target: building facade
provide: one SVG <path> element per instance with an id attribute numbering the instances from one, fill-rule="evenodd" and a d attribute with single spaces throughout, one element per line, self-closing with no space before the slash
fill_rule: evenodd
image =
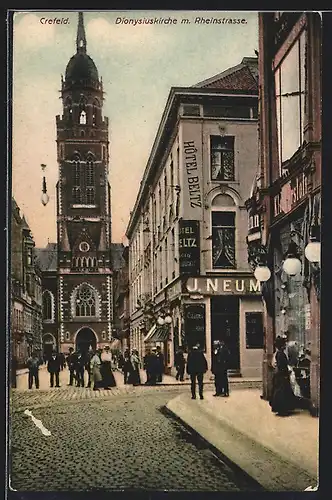
<path id="1" fill-rule="evenodd" d="M 11 353 L 15 365 L 19 367 L 25 366 L 27 360 L 33 351 L 41 352 L 42 348 L 42 284 L 41 271 L 35 258 L 35 244 L 29 226 L 26 221 L 24 215 L 21 216 L 19 207 L 14 199 L 12 199 L 11 226 L 11 291 L 10 295 L 11 299 L 10 335 Z"/>
<path id="2" fill-rule="evenodd" d="M 251 195 L 247 202 L 251 227 L 248 236 L 249 256 L 254 264 L 260 261 L 259 253 L 271 271 L 271 277 L 263 285 L 263 294 L 265 301 L 265 316 L 264 385 L 263 395 L 267 400 L 271 393 L 272 370 L 271 364 L 276 336 L 284 336 L 295 367 L 299 366 L 299 360 L 306 360 L 306 365 L 296 371 L 304 397 L 310 398 L 313 415 L 319 412 L 320 350 L 320 264 L 316 257 L 312 263 L 308 260 L 306 248 L 311 241 L 320 242 L 321 142 L 321 20 L 318 13 L 270 12 L 259 14 L 260 124 L 260 166 Z M 290 274 L 284 264 L 287 258 L 296 258 L 299 263 L 297 271 Z"/>
<path id="3" fill-rule="evenodd" d="M 76 46 L 76 54 L 72 56 L 67 65 L 65 75 L 61 82 L 61 95 L 63 114 L 56 117 L 59 178 L 57 185 L 57 289 L 58 314 L 59 350 L 66 353 L 70 347 L 84 349 L 102 347 L 112 341 L 112 296 L 111 229 L 111 204 L 110 185 L 108 180 L 109 162 L 108 118 L 103 116 L 104 91 L 102 81 L 99 77 L 96 65 L 88 54 L 83 17 L 83 13 L 79 13 Z"/>
<path id="4" fill-rule="evenodd" d="M 129 304 L 129 274 L 128 263 L 129 251 L 128 246 L 122 246 L 121 261 L 121 266 L 113 272 L 113 289 L 114 295 L 113 299 L 114 309 L 113 315 L 114 321 L 114 331 L 113 335 L 120 341 L 120 346 L 121 351 L 128 349 L 130 350 L 130 327 Z"/>
<path id="5" fill-rule="evenodd" d="M 245 201 L 248 197 L 258 161 L 257 111 L 258 103 L 258 79 L 257 58 L 244 58 L 240 64 L 222 73 L 189 88 L 172 88 L 162 117 L 126 232 L 129 242 L 129 269 L 131 344 L 143 355 L 146 349 L 154 345 L 160 345 L 164 352 L 167 372 L 174 366 L 174 353 L 181 344 L 187 349 L 198 340 L 206 352 L 209 368 L 211 367 L 211 347 L 214 340 L 224 338 L 231 352 L 231 367 L 232 373 L 250 377 L 260 377 L 263 351 L 263 329 L 260 284 L 255 280 L 248 264 L 246 243 L 247 227 L 247 215 Z"/>

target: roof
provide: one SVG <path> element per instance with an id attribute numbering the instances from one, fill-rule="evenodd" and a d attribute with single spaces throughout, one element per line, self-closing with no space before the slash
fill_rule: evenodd
<path id="1" fill-rule="evenodd" d="M 98 71 L 96 66 L 94 62 L 91 57 L 84 53 L 77 53 L 73 56 L 72 56 L 67 65 L 65 75 L 65 80 L 71 83 L 80 83 L 80 81 L 89 81 L 98 82 Z"/>
<path id="2" fill-rule="evenodd" d="M 57 271 L 57 243 L 48 243 L 45 248 L 35 248 L 36 262 L 42 271 Z"/>
<path id="3" fill-rule="evenodd" d="M 207 79 L 192 86 L 194 88 L 204 88 L 219 89 L 225 91 L 231 91 L 235 90 L 240 91 L 258 91 L 258 58 L 254 57 L 246 57 L 242 59 L 241 63 Z"/>

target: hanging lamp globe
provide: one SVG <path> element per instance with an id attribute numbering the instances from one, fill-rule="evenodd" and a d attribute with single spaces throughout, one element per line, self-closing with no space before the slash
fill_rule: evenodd
<path id="1" fill-rule="evenodd" d="M 305 249 L 305 255 L 309 262 L 316 263 L 320 263 L 321 255 L 321 243 L 317 241 L 312 241 L 307 244 L 307 245 Z"/>
<path id="2" fill-rule="evenodd" d="M 301 262 L 298 258 L 294 256 L 291 256 L 286 258 L 282 266 L 285 273 L 289 275 L 290 276 L 294 276 L 300 273 L 301 271 Z"/>
<path id="3" fill-rule="evenodd" d="M 41 201 L 44 207 L 45 206 L 46 206 L 49 201 L 49 196 L 47 192 L 43 192 L 41 197 Z"/>
<path id="4" fill-rule="evenodd" d="M 165 321 L 163 317 L 158 317 L 157 322 L 159 326 L 160 326 L 164 325 Z"/>
<path id="5" fill-rule="evenodd" d="M 167 324 L 171 324 L 172 320 L 171 316 L 169 315 L 168 315 L 164 318 L 164 322 Z"/>
<path id="6" fill-rule="evenodd" d="M 261 282 L 265 282 L 269 280 L 271 276 L 271 272 L 269 268 L 267 266 L 259 265 L 255 268 L 254 275 L 257 281 Z"/>

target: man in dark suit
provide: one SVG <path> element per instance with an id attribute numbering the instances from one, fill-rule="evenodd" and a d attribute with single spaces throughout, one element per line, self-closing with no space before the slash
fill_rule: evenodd
<path id="1" fill-rule="evenodd" d="M 83 353 L 78 349 L 75 356 L 75 363 L 76 383 L 77 387 L 84 387 L 84 375 L 85 365 L 86 359 Z"/>
<path id="2" fill-rule="evenodd" d="M 175 359 L 174 361 L 175 367 L 177 371 L 176 376 L 176 380 L 184 381 L 185 361 L 185 360 L 182 347 L 179 347 L 179 348 L 175 355 Z"/>
<path id="3" fill-rule="evenodd" d="M 214 341 L 214 346 L 212 360 L 212 372 L 215 377 L 215 392 L 214 396 L 222 396 L 229 397 L 229 388 L 227 372 L 228 365 L 229 359 L 229 352 L 223 340 L 219 341 Z"/>
<path id="4" fill-rule="evenodd" d="M 54 387 L 54 378 L 55 376 L 56 387 L 60 387 L 59 377 L 60 369 L 61 361 L 60 363 L 60 358 L 58 354 L 54 349 L 52 353 L 52 354 L 48 361 L 47 368 L 47 369 L 50 374 L 50 387 Z"/>
<path id="5" fill-rule="evenodd" d="M 66 361 L 70 374 L 69 386 L 72 386 L 75 379 L 76 379 L 75 370 L 75 357 L 74 350 L 71 346 L 69 349 L 69 354 L 67 357 Z"/>
<path id="6" fill-rule="evenodd" d="M 161 350 L 161 346 L 157 346 L 157 350 L 156 353 L 159 363 L 159 368 L 157 374 L 157 382 L 162 382 L 162 380 L 164 372 L 164 356 Z"/>
<path id="7" fill-rule="evenodd" d="M 199 343 L 193 346 L 188 355 L 187 362 L 187 372 L 190 376 L 191 382 L 191 387 L 192 399 L 196 399 L 196 379 L 197 379 L 199 390 L 199 395 L 201 400 L 204 400 L 203 393 L 203 378 L 208 368 L 207 361 L 201 349 Z"/>

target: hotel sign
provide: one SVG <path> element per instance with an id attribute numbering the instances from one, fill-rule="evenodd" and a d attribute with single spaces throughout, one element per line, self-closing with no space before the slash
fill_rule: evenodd
<path id="1" fill-rule="evenodd" d="M 189 293 L 196 293 L 204 295 L 259 295 L 261 292 L 260 282 L 254 278 L 246 277 L 241 278 L 239 277 L 202 277 L 190 278 L 189 277 L 186 283 L 186 288 Z"/>
<path id="2" fill-rule="evenodd" d="M 183 216 L 185 219 L 196 220 L 202 220 L 203 210 L 203 185 L 202 172 L 203 168 L 202 153 L 202 140 L 200 132 L 200 127 L 190 121 L 182 122 L 181 129 L 181 135 L 182 167 L 181 172 L 183 189 L 181 192 L 182 200 L 181 200 Z"/>
<path id="3" fill-rule="evenodd" d="M 280 192 L 273 198 L 274 218 L 281 214 L 286 214 L 294 208 L 307 196 L 308 192 L 308 177 L 306 173 L 301 173 L 301 174 L 291 179 L 285 184 L 281 188 Z"/>
<path id="4" fill-rule="evenodd" d="M 180 275 L 189 275 L 193 276 L 200 274 L 200 225 L 199 221 L 189 220 L 181 220 L 179 222 L 179 261 Z"/>

